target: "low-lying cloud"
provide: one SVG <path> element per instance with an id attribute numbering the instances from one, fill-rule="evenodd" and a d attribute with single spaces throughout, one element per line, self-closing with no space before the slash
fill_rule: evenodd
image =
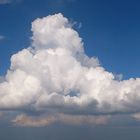
<path id="1" fill-rule="evenodd" d="M 15 126 L 36 127 L 42 127 L 47 126 L 49 125 L 57 122 L 65 124 L 74 125 L 103 125 L 107 124 L 107 123 L 110 118 L 110 116 L 96 116 L 86 115 L 88 116 L 82 115 L 75 115 L 77 116 L 72 115 L 60 114 L 56 114 L 52 116 L 42 117 L 43 116 L 39 117 L 33 116 L 29 116 L 25 114 L 21 114 L 17 116 L 16 117 L 16 118 L 12 120 L 12 121 Z"/>
<path id="2" fill-rule="evenodd" d="M 95 115 L 109 115 L 117 113 L 126 113 L 131 114 L 140 112 L 140 78 L 125 80 L 121 80 L 120 75 L 118 80 L 118 78 L 110 72 L 106 71 L 100 64 L 98 59 L 94 57 L 90 58 L 85 54 L 83 42 L 79 35 L 72 27 L 72 26 L 68 20 L 61 13 L 37 19 L 32 23 L 32 31 L 33 33 L 31 47 L 22 50 L 11 57 L 11 65 L 6 75 L 0 84 L 0 109 L 3 110 L 17 111 L 19 110 L 23 112 L 40 112 L 41 114 L 46 113 L 50 115 L 63 114 L 60 118 L 69 122 L 68 116 L 79 117 L 83 118 L 89 115 L 94 118 L 95 118 Z M 48 119 L 38 119 L 38 123 L 29 116 L 23 115 L 18 116 L 12 121 L 18 124 L 22 124 L 23 121 L 27 126 L 31 123 L 38 126 L 41 123 L 48 124 Z M 55 121 L 57 119 L 53 118 L 51 122 Z M 93 119 L 97 123 L 97 120 Z"/>

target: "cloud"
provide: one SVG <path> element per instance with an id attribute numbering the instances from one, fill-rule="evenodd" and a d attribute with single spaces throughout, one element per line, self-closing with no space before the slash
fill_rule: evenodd
<path id="1" fill-rule="evenodd" d="M 4 82 L 5 78 L 4 80 L 4 77 L 0 76 L 0 83 Z"/>
<path id="2" fill-rule="evenodd" d="M 56 9 L 58 9 L 66 7 L 67 5 L 75 3 L 77 0 L 49 0 L 50 7 Z"/>
<path id="3" fill-rule="evenodd" d="M 53 116 L 46 118 L 37 118 L 29 116 L 28 116 L 25 114 L 20 114 L 22 115 L 18 115 L 14 120 L 11 121 L 15 124 L 14 125 L 20 126 L 33 127 L 39 127 L 42 126 L 40 127 L 46 126 L 54 122 L 55 122 L 55 118 Z"/>
<path id="4" fill-rule="evenodd" d="M 0 4 L 8 4 L 12 2 L 11 0 L 0 0 Z"/>
<path id="5" fill-rule="evenodd" d="M 32 31 L 33 33 L 31 47 L 22 50 L 11 57 L 11 65 L 4 79 L 0 84 L 0 110 L 6 110 L 28 112 L 38 112 L 41 114 L 48 114 L 51 116 L 62 114 L 76 117 L 76 115 L 84 117 L 88 115 L 94 116 L 99 115 L 123 114 L 125 113 L 129 114 L 135 113 L 140 111 L 139 102 L 140 104 L 140 78 L 125 80 L 121 80 L 122 76 L 120 75 L 117 76 L 112 73 L 107 71 L 100 65 L 99 60 L 95 57 L 88 57 L 84 51 L 84 44 L 78 33 L 73 29 L 68 19 L 59 13 L 60 14 L 50 15 L 46 17 L 36 19 L 32 24 Z M 44 124 L 48 123 L 48 120 L 38 120 L 25 116 L 17 116 L 14 122 L 19 124 L 26 121 L 26 125 L 37 125 L 43 122 Z M 62 119 L 69 121 L 71 120 L 67 118 Z"/>
<path id="6" fill-rule="evenodd" d="M 140 113 L 139 112 L 134 114 L 133 113 L 132 117 L 137 120 L 140 121 Z"/>
<path id="7" fill-rule="evenodd" d="M 22 2 L 24 0 L 0 0 L 0 5 L 11 4 L 17 4 Z"/>
<path id="8" fill-rule="evenodd" d="M 0 41 L 4 40 L 5 38 L 5 36 L 1 35 L 0 36 Z"/>
<path id="9" fill-rule="evenodd" d="M 74 125 L 85 125 L 83 124 L 88 125 L 86 124 L 91 125 L 105 125 L 108 121 L 110 117 L 108 116 L 89 116 L 79 115 L 73 116 L 73 115 L 57 114 L 56 116 L 40 117 L 33 116 L 29 116 L 25 114 L 20 114 L 22 115 L 18 115 L 14 120 L 11 121 L 15 124 L 14 125 L 18 126 L 31 127 L 42 127 L 47 126 L 51 124 L 56 122 L 60 122 L 65 124 Z"/>

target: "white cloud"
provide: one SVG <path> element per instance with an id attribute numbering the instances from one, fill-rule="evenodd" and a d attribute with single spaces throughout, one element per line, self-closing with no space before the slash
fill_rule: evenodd
<path id="1" fill-rule="evenodd" d="M 90 58 L 84 53 L 83 43 L 77 32 L 73 29 L 68 20 L 61 14 L 56 14 L 54 15 L 36 19 L 32 24 L 32 30 L 33 34 L 32 39 L 33 41 L 31 47 L 22 50 L 11 57 L 11 66 L 7 73 L 5 77 L 5 81 L 0 83 L 0 108 L 13 110 L 17 109 L 24 110 L 29 110 L 47 112 L 50 114 L 55 114 L 59 113 L 68 114 L 75 114 L 84 116 L 88 114 L 92 115 L 96 115 L 118 113 L 131 113 L 140 111 L 140 93 L 139 95 L 140 87 L 140 78 L 134 79 L 132 78 L 128 80 L 121 80 L 121 76 L 117 77 L 111 73 L 106 71 L 99 63 L 98 59 L 94 57 Z M 18 117 L 21 118 L 26 118 L 24 117 Z"/>

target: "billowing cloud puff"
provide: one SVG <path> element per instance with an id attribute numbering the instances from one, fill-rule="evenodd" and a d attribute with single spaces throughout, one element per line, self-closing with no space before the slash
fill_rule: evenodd
<path id="1" fill-rule="evenodd" d="M 61 14 L 56 14 L 54 15 L 36 19 L 32 24 L 32 30 L 33 34 L 31 47 L 22 50 L 11 57 L 11 65 L 4 79 L 6 80 L 1 80 L 0 87 L 0 110 L 14 110 L 31 111 L 52 114 L 58 114 L 62 113 L 64 115 L 99 115 L 117 113 L 135 113 L 140 111 L 140 105 L 139 107 L 140 99 L 140 78 L 134 79 L 132 78 L 128 80 L 117 80 L 116 76 L 111 73 L 106 71 L 99 63 L 98 59 L 94 57 L 90 58 L 85 54 L 82 40 L 79 35 L 72 27 L 67 18 L 66 18 Z M 32 119 L 25 116 L 19 116 L 15 120 L 19 122 L 22 120 L 27 120 L 28 123 Z M 48 123 L 48 120 L 44 119 L 43 122 Z M 42 119 L 38 121 L 42 123 Z M 38 125 L 33 121 L 34 125 Z"/>

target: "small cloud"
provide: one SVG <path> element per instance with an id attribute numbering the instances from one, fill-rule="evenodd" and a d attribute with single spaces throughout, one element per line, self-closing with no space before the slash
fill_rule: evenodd
<path id="1" fill-rule="evenodd" d="M 51 7 L 56 8 L 62 8 L 69 4 L 76 2 L 76 0 L 52 0 L 51 2 L 50 0 Z"/>
<path id="2" fill-rule="evenodd" d="M 70 26 L 73 27 L 77 28 L 78 29 L 82 28 L 82 23 L 81 22 L 73 21 L 73 19 L 70 19 L 69 23 L 70 21 Z"/>
<path id="3" fill-rule="evenodd" d="M 82 28 L 82 23 L 80 23 L 82 22 L 78 23 L 78 27 L 79 29 Z"/>
<path id="4" fill-rule="evenodd" d="M 140 121 L 140 113 L 136 113 L 132 115 L 133 118 L 139 121 Z"/>
<path id="5" fill-rule="evenodd" d="M 1 6 L 3 4 L 8 4 L 12 2 L 12 0 L 0 0 L 0 2 Z"/>
<path id="6" fill-rule="evenodd" d="M 0 41 L 4 40 L 5 38 L 5 36 L 1 35 L 0 36 Z"/>
<path id="7" fill-rule="evenodd" d="M 20 114 L 22 115 L 18 115 L 12 122 L 16 125 L 18 126 L 31 127 L 38 127 L 43 126 L 41 127 L 46 126 L 54 122 L 55 122 L 55 118 L 52 116 L 53 117 L 41 118 L 37 118 L 25 115 L 26 114 Z"/>
<path id="8" fill-rule="evenodd" d="M 0 0 L 0 5 L 11 4 L 21 3 L 23 0 Z"/>

